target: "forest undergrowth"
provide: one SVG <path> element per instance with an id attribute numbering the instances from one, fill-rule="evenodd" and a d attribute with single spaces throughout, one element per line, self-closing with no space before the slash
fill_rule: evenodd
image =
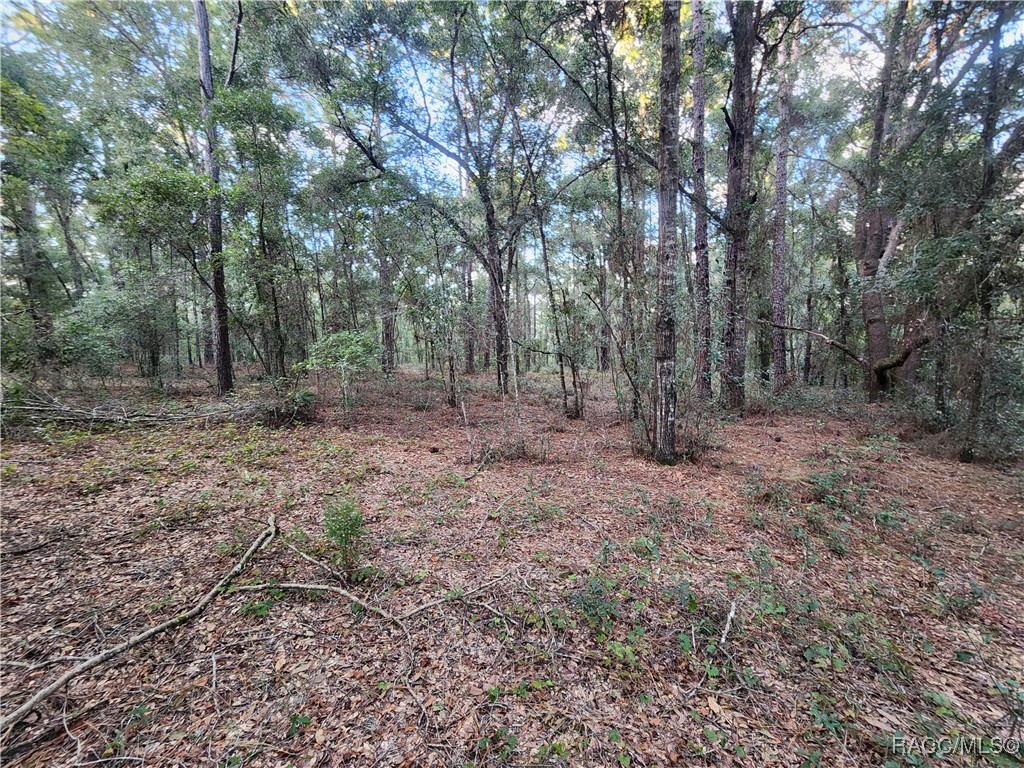
<path id="1" fill-rule="evenodd" d="M 754 408 L 744 419 L 713 420 L 701 459 L 664 468 L 635 453 L 607 382 L 592 385 L 582 421 L 558 417 L 555 384 L 540 376 L 523 380 L 519 401 L 487 393 L 490 379 L 471 380 L 464 408 L 450 409 L 435 384 L 406 373 L 390 384 L 360 385 L 349 410 L 320 408 L 315 422 L 274 430 L 246 423 L 188 424 L 92 433 L 55 428 L 4 442 L 2 465 L 3 715 L 80 661 L 188 610 L 236 564 L 273 516 L 274 536 L 200 615 L 77 677 L 3 734 L 6 765 L 301 766 L 505 765 L 642 766 L 675 765 L 898 766 L 975 764 L 969 755 L 900 755 L 893 737 L 1020 736 L 1024 703 L 1024 507 L 1021 469 L 939 459 L 900 439 L 901 424 L 886 407 L 853 402 L 828 410 Z M 1019 764 L 1006 754 L 980 757 L 984 764 Z"/>

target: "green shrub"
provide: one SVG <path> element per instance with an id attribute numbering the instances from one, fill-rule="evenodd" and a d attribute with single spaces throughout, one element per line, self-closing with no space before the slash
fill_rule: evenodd
<path id="1" fill-rule="evenodd" d="M 352 577 L 358 567 L 363 549 L 366 532 L 363 516 L 355 500 L 347 496 L 327 504 L 324 516 L 324 527 L 326 535 L 336 547 L 335 561 L 341 566 L 346 576 Z"/>
<path id="2" fill-rule="evenodd" d="M 316 372 L 327 375 L 336 381 L 346 410 L 349 406 L 350 389 L 356 375 L 373 367 L 377 350 L 376 342 L 372 337 L 358 332 L 350 331 L 342 331 L 325 337 L 310 345 L 307 359 L 294 367 L 299 372 Z"/>

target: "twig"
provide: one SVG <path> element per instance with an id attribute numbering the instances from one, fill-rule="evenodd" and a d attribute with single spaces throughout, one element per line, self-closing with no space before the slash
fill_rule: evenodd
<path id="1" fill-rule="evenodd" d="M 8 552 L 0 552 L 0 557 L 10 557 L 27 554 L 41 549 L 53 543 L 57 539 L 48 539 L 36 545 L 20 549 L 13 550 Z"/>
<path id="2" fill-rule="evenodd" d="M 322 591 L 338 594 L 368 611 L 396 624 L 404 629 L 401 619 L 405 617 L 397 617 L 363 600 L 346 589 L 332 585 L 308 583 L 264 583 L 253 585 L 242 585 L 235 587 L 232 591 L 262 591 L 275 589 L 284 590 L 307 591 Z"/>
<path id="3" fill-rule="evenodd" d="M 212 667 L 211 689 L 213 701 L 218 715 L 220 715 L 221 711 L 217 694 L 217 675 L 216 652 L 211 653 Z"/>
<path id="4" fill-rule="evenodd" d="M 282 538 L 279 543 L 281 543 L 307 561 L 315 565 L 340 581 L 344 581 L 343 574 L 337 571 L 324 562 L 313 557 L 304 552 L 294 545 Z"/>
<path id="5" fill-rule="evenodd" d="M 727 617 L 727 621 L 719 642 L 719 646 L 724 646 L 726 639 L 736 612 L 737 603 L 733 599 L 731 606 L 730 611 Z"/>
<path id="6" fill-rule="evenodd" d="M 457 595 L 447 596 L 422 605 L 401 615 L 399 619 L 404 620 L 412 617 L 428 609 L 452 600 L 463 599 L 472 595 L 480 592 L 498 583 L 503 580 L 513 572 L 517 570 L 519 565 L 506 571 L 494 579 L 466 592 L 461 593 Z"/>
<path id="7" fill-rule="evenodd" d="M 368 611 L 397 625 L 407 632 L 404 621 L 426 610 L 449 601 L 462 599 L 482 591 L 501 581 L 517 568 L 513 568 L 505 572 L 498 577 L 468 591 L 453 595 L 449 595 L 424 604 L 397 616 L 366 602 L 348 590 L 334 585 L 309 583 L 265 583 L 253 585 L 241 585 L 234 587 L 232 591 L 264 591 L 273 589 L 303 591 L 320 591 L 338 594 Z"/>
<path id="8" fill-rule="evenodd" d="M 200 615 L 207 607 L 242 571 L 251 558 L 277 534 L 276 519 L 272 514 L 266 527 L 257 537 L 234 567 L 223 576 L 211 590 L 188 611 L 151 628 L 117 645 L 87 659 L 62 675 L 56 680 L 38 691 L 11 713 L 0 719 L 0 740 L 9 735 L 9 731 L 37 706 L 75 678 L 100 665 L 166 631 L 182 625 Z"/>
<path id="9" fill-rule="evenodd" d="M 50 666 L 54 664 L 72 661 L 83 661 L 87 657 L 71 656 L 60 656 L 48 659 L 44 661 L 33 664 L 16 660 L 0 660 L 0 665 L 5 665 L 14 666 L 32 671 Z"/>

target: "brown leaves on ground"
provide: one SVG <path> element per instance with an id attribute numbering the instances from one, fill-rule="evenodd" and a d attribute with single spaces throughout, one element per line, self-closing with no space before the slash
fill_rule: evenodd
<path id="1" fill-rule="evenodd" d="M 368 534 L 360 577 L 346 587 L 394 616 L 445 597 L 401 628 L 325 592 L 233 592 L 219 598 L 202 617 L 79 679 L 29 717 L 6 741 L 6 765 L 298 766 L 543 765 L 910 765 L 886 748 L 893 733 L 1008 735 L 1024 674 L 1022 551 L 1024 512 L 1019 475 L 923 457 L 885 432 L 883 411 L 844 418 L 815 415 L 762 415 L 720 427 L 717 448 L 700 463 L 664 468 L 631 453 L 628 427 L 616 421 L 610 390 L 594 385 L 585 421 L 561 420 L 546 383 L 531 382 L 519 405 L 489 395 L 482 377 L 467 400 L 468 425 L 423 383 L 410 379 L 362 392 L 354 413 L 325 415 L 324 423 L 276 431 L 228 424 L 94 435 L 57 433 L 44 442 L 7 442 L 3 460 L 3 697 L 7 711 L 77 660 L 188 608 L 236 559 L 274 511 L 287 540 L 319 559 L 331 558 L 322 517 L 330 500 L 348 496 L 360 502 Z M 331 577 L 280 544 L 256 557 L 238 582 L 331 582 Z"/>

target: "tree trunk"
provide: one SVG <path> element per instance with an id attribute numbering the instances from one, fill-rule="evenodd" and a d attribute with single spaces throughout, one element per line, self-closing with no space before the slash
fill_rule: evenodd
<path id="1" fill-rule="evenodd" d="M 987 293 L 981 298 L 981 331 L 974 364 L 970 377 L 970 387 L 968 397 L 968 413 L 964 433 L 964 437 L 959 456 L 961 462 L 969 463 L 975 460 L 978 433 L 983 402 L 985 373 L 988 357 L 991 320 L 991 300 Z"/>
<path id="2" fill-rule="evenodd" d="M 568 390 L 565 373 L 565 361 L 563 351 L 563 340 L 551 273 L 543 216 L 539 212 L 538 219 L 538 224 L 540 236 L 542 260 L 548 297 L 549 313 L 555 340 L 555 349 L 563 400 L 563 412 L 569 418 L 576 418 L 583 414 L 576 413 L 574 408 L 570 408 Z"/>
<path id="3" fill-rule="evenodd" d="M 465 374 L 470 375 L 475 374 L 475 336 L 474 309 L 472 266 L 472 252 L 466 248 L 463 264 L 464 302 L 464 340 Z"/>
<path id="4" fill-rule="evenodd" d="M 509 393 L 509 363 L 510 359 L 507 305 L 505 294 L 505 273 L 502 261 L 502 253 L 499 245 L 496 214 L 488 189 L 484 186 L 479 189 L 481 200 L 484 204 L 487 239 L 487 249 L 484 255 L 484 265 L 489 277 L 491 302 L 490 307 L 494 330 L 494 348 L 497 378 L 497 387 L 500 394 Z"/>
<path id="5" fill-rule="evenodd" d="M 806 297 L 806 328 L 810 329 L 814 327 L 813 314 L 813 295 L 815 279 L 815 274 L 813 254 L 813 248 L 810 263 L 810 272 Z M 812 347 L 810 334 L 805 334 L 802 373 L 802 379 L 805 384 L 810 384 L 811 363 Z"/>
<path id="6" fill-rule="evenodd" d="M 381 296 L 381 325 L 382 355 L 381 359 L 382 371 L 387 375 L 394 374 L 396 367 L 396 325 L 397 307 L 394 298 L 392 267 L 391 260 L 383 245 L 378 242 L 378 255 L 379 277 Z"/>
<path id="7" fill-rule="evenodd" d="M 212 185 L 208 202 L 208 255 L 212 273 L 216 347 L 215 352 L 219 394 L 224 395 L 233 390 L 233 377 L 228 324 L 228 306 L 222 245 L 221 198 L 219 188 L 219 162 L 217 156 L 217 127 L 211 115 L 211 103 L 214 97 L 209 34 L 209 22 L 205 0 L 193 0 L 197 29 L 199 67 L 201 99 L 201 116 L 205 129 L 204 158 L 205 169 Z"/>
<path id="8" fill-rule="evenodd" d="M 778 100 L 778 135 L 775 148 L 775 205 L 773 227 L 772 285 L 771 298 L 772 340 L 772 374 L 774 390 L 778 393 L 786 383 L 786 341 L 785 332 L 781 326 L 785 325 L 785 272 L 787 249 L 786 241 L 788 162 L 790 119 L 790 102 L 793 78 L 791 73 L 783 69 Z M 792 63 L 787 61 L 782 47 L 780 55 L 780 66 L 784 68 Z"/>
<path id="9" fill-rule="evenodd" d="M 947 356 L 945 335 L 946 331 L 946 323 L 941 321 L 938 332 L 939 336 L 937 340 L 934 381 L 934 408 L 940 424 L 945 425 L 948 418 L 946 390 L 947 386 Z"/>
<path id="10" fill-rule="evenodd" d="M 993 300 L 993 290 L 989 272 L 978 283 L 981 330 L 976 359 L 971 375 L 970 393 L 968 399 L 968 413 L 963 444 L 959 456 L 960 462 L 974 462 L 984 396 L 984 381 L 990 353 Z M 984 152 L 982 166 L 982 181 L 978 196 L 980 201 L 987 199 L 995 185 L 996 180 L 995 155 L 995 142 L 999 112 L 999 102 L 998 95 L 1000 86 L 1002 30 L 1008 15 L 1005 7 L 999 15 L 991 44 L 992 48 L 990 59 L 986 109 L 984 116 L 981 135 Z M 991 251 L 998 247 L 987 234 L 982 239 L 985 251 Z"/>
<path id="11" fill-rule="evenodd" d="M 21 262 L 22 276 L 25 285 L 28 308 L 33 324 L 33 337 L 37 361 L 43 363 L 53 359 L 57 355 L 53 342 L 53 326 L 49 311 L 49 294 L 46 277 L 44 273 L 46 256 L 40 247 L 36 210 L 36 198 L 31 187 L 26 182 L 15 223 L 18 254 Z"/>
<path id="12" fill-rule="evenodd" d="M 675 367 L 676 361 L 675 317 L 676 313 L 676 286 L 678 259 L 677 203 L 679 179 L 679 138 L 680 0 L 665 0 L 662 7 L 661 72 L 660 80 L 659 177 L 658 193 L 659 215 L 659 235 L 655 324 L 655 355 L 654 428 L 653 451 L 655 460 L 661 463 L 673 463 L 676 459 L 675 437 L 676 415 Z"/>
<path id="13" fill-rule="evenodd" d="M 732 31 L 734 60 L 731 110 L 726 112 L 728 130 L 727 171 L 727 235 L 723 311 L 725 318 L 723 337 L 723 399 L 726 407 L 740 410 L 744 407 L 747 325 L 747 268 L 750 220 L 752 209 L 749 198 L 754 112 L 752 65 L 756 36 L 755 3 L 730 1 L 727 5 Z"/>
<path id="14" fill-rule="evenodd" d="M 704 33 L 703 0 L 694 0 L 693 11 L 693 100 L 692 117 L 694 129 L 693 156 L 695 226 L 694 232 L 696 309 L 697 347 L 696 352 L 697 392 L 700 398 L 710 400 L 712 396 L 711 340 L 712 336 L 711 323 L 707 199 L 705 172 L 705 111 L 706 105 L 704 75 Z"/>
<path id="15" fill-rule="evenodd" d="M 54 212 L 61 228 L 71 272 L 75 298 L 79 300 L 84 294 L 84 283 L 81 257 L 71 231 L 71 205 L 69 201 L 66 208 L 58 195 L 54 194 L 52 198 Z"/>
<path id="16" fill-rule="evenodd" d="M 202 318 L 201 329 L 203 356 L 204 361 L 208 363 L 215 360 L 216 356 L 214 344 L 214 320 L 210 306 L 210 296 L 208 294 L 204 296 L 202 303 Z"/>
<path id="17" fill-rule="evenodd" d="M 608 321 L 608 268 L 607 261 L 599 258 L 596 267 L 601 315 L 601 330 L 598 345 L 598 352 L 597 356 L 598 370 L 603 372 L 611 370 L 611 327 Z"/>
<path id="18" fill-rule="evenodd" d="M 874 109 L 872 132 L 855 221 L 854 242 L 858 273 L 861 281 L 861 305 L 867 340 L 865 372 L 869 398 L 874 403 L 888 390 L 889 371 L 876 371 L 875 364 L 889 357 L 890 343 L 882 287 L 876 278 L 891 226 L 891 218 L 879 199 L 881 175 L 881 157 L 888 119 L 894 72 L 909 1 L 900 0 L 888 38 L 878 89 L 878 98 Z"/>

